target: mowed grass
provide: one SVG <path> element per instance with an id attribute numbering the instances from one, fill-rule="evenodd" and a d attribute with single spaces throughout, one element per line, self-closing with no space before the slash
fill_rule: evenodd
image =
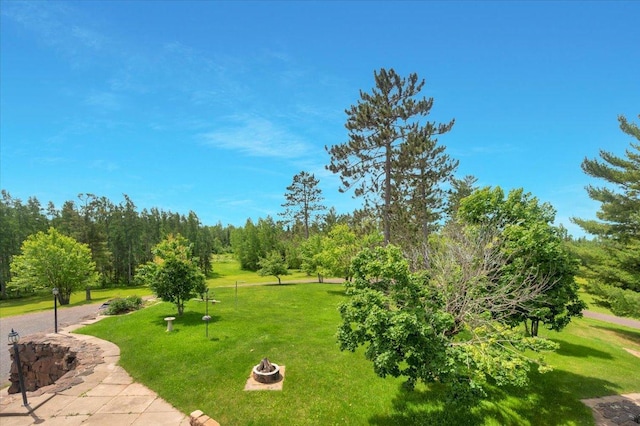
<path id="1" fill-rule="evenodd" d="M 94 289 L 91 290 L 91 300 L 86 301 L 86 294 L 84 290 L 79 291 L 72 294 L 68 305 L 62 305 L 58 304 L 58 309 L 65 309 L 70 307 L 102 302 L 118 297 L 122 298 L 135 295 L 141 296 L 151 295 L 152 291 L 147 287 L 114 287 L 116 288 Z M 39 293 L 34 295 L 16 299 L 0 300 L 0 318 L 9 316 L 26 314 L 49 310 L 53 310 L 54 306 L 53 294 Z"/>
<path id="2" fill-rule="evenodd" d="M 582 425 L 594 423 L 589 409 L 579 401 L 583 398 L 640 391 L 640 360 L 623 349 L 640 350 L 640 331 L 586 319 L 575 320 L 563 333 L 543 332 L 560 344 L 560 350 L 546 358 L 556 369 L 546 374 L 531 373 L 531 387 L 524 389 L 512 388 L 490 389 L 487 399 L 473 405 L 451 402 L 441 387 L 420 385 L 413 391 L 404 391 L 401 379 L 377 377 L 361 351 L 354 353 L 340 352 L 334 336 L 340 321 L 337 305 L 346 298 L 342 284 L 316 284 L 272 285 L 239 287 L 236 300 L 235 288 L 222 286 L 215 289 L 215 298 L 222 302 L 210 307 L 209 339 L 205 335 L 204 302 L 189 301 L 184 315 L 175 321 L 173 333 L 167 333 L 164 316 L 177 316 L 175 307 L 168 303 L 160 303 L 133 314 L 105 319 L 78 331 L 114 342 L 121 348 L 121 364 L 136 380 L 148 386 L 184 413 L 200 409 L 224 425 L 363 425 L 477 425 Z M 243 391 L 250 369 L 264 357 L 287 368 L 282 391 Z"/>
<path id="3" fill-rule="evenodd" d="M 211 276 L 207 281 L 208 287 L 218 287 L 235 286 L 236 282 L 239 286 L 251 284 L 277 283 L 277 279 L 274 275 L 266 276 L 260 276 L 257 272 L 244 270 L 240 270 L 240 262 L 228 253 L 221 255 L 213 255 L 212 262 L 213 268 L 213 272 Z M 297 270 L 289 270 L 289 275 L 284 275 L 280 276 L 282 282 L 292 282 L 317 281 L 317 277 L 309 276 L 304 272 Z"/>
<path id="4" fill-rule="evenodd" d="M 261 284 L 277 282 L 277 278 L 273 276 L 260 276 L 257 272 L 240 270 L 240 262 L 231 255 L 213 255 L 213 272 L 207 282 L 208 286 L 212 288 L 234 286 L 245 286 L 255 284 Z M 53 296 L 47 292 L 40 292 L 36 294 L 16 299 L 0 300 L 0 318 L 49 310 L 53 310 Z M 87 302 L 85 291 L 81 290 L 72 294 L 68 305 L 62 306 L 58 304 L 59 309 L 106 301 L 118 297 L 122 298 L 135 295 L 142 296 L 152 295 L 151 289 L 143 286 L 127 287 L 122 286 L 102 289 L 91 289 L 91 300 Z M 281 276 L 282 282 L 298 281 L 317 281 L 317 277 L 310 277 L 306 273 L 296 270 L 291 270 L 288 275 Z"/>

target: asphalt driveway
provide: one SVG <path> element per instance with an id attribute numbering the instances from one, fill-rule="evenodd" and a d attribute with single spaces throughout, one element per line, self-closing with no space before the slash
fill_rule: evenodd
<path id="1" fill-rule="evenodd" d="M 9 374 L 11 362 L 9 352 L 8 335 L 12 329 L 18 332 L 21 337 L 36 333 L 50 333 L 54 332 L 54 311 L 48 311 L 0 318 L 0 388 L 6 387 L 9 383 Z M 99 312 L 99 308 L 103 302 L 94 304 L 71 307 L 66 307 L 58 308 L 58 329 L 66 326 L 76 324 L 90 318 L 95 318 Z"/>

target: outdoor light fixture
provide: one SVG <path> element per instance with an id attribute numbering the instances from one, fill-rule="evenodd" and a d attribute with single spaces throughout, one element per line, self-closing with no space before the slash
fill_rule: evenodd
<path id="1" fill-rule="evenodd" d="M 52 293 L 54 297 L 54 327 L 55 333 L 58 333 L 58 329 L 57 310 L 57 300 L 59 292 L 58 288 L 54 287 L 52 290 Z"/>
<path id="2" fill-rule="evenodd" d="M 18 346 L 17 345 L 20 339 L 19 333 L 12 329 L 8 335 L 8 339 L 9 343 L 13 345 L 15 360 L 17 368 L 20 388 L 22 394 L 23 404 L 24 406 L 28 406 L 28 402 L 27 400 L 21 363 L 20 362 Z"/>

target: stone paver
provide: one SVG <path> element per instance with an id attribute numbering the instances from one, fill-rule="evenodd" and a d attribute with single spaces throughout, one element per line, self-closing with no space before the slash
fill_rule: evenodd
<path id="1" fill-rule="evenodd" d="M 69 337 L 89 342 L 99 346 L 103 353 L 104 363 L 97 365 L 90 374 L 82 377 L 82 382 L 65 389 L 56 388 L 55 384 L 32 392 L 27 392 L 28 408 L 22 405 L 21 393 L 9 395 L 6 388 L 0 390 L 0 426 L 29 426 L 44 423 L 50 426 L 102 425 L 109 426 L 145 425 L 172 426 L 189 426 L 189 418 L 162 399 L 154 392 L 143 385 L 134 382 L 127 372 L 116 364 L 119 360 L 120 349 L 115 345 L 91 336 L 69 334 L 69 330 L 65 329 L 60 333 L 67 333 Z M 69 329 L 74 329 L 78 326 L 70 326 Z"/>

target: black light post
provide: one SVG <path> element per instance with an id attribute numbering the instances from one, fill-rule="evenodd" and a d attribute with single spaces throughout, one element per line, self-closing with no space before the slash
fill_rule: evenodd
<path id="1" fill-rule="evenodd" d="M 9 343 L 13 344 L 16 366 L 17 366 L 19 382 L 21 392 L 24 406 L 28 406 L 28 402 L 27 400 L 21 363 L 20 364 L 19 352 L 17 344 L 21 338 L 18 333 L 12 329 L 8 336 Z"/>
<path id="2" fill-rule="evenodd" d="M 52 291 L 52 293 L 54 297 L 54 327 L 55 333 L 58 333 L 58 329 L 57 310 L 57 300 L 59 292 L 58 288 L 54 287 Z"/>

